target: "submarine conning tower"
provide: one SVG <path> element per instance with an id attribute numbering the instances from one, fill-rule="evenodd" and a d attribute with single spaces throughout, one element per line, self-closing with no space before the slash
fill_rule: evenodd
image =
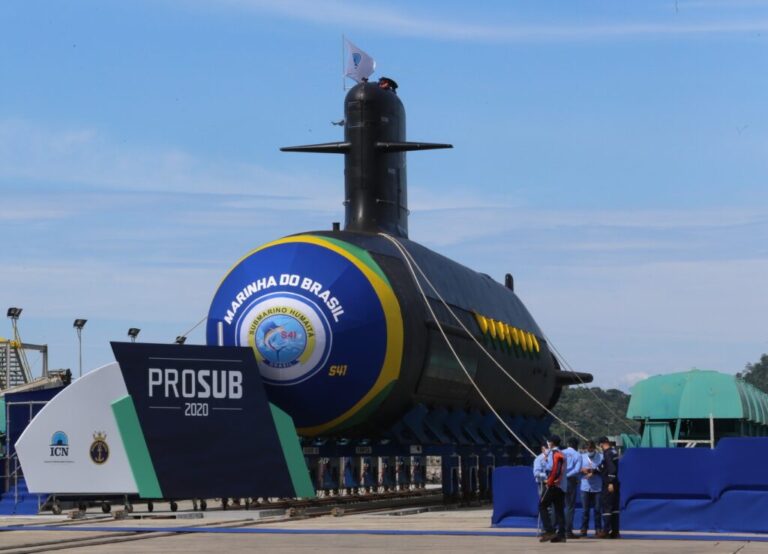
<path id="1" fill-rule="evenodd" d="M 345 155 L 345 231 L 384 232 L 404 238 L 408 238 L 408 224 L 406 160 L 406 151 L 452 148 L 450 144 L 406 142 L 405 108 L 396 92 L 397 85 L 392 79 L 382 78 L 378 83 L 362 82 L 350 89 L 344 101 L 344 141 L 282 148 L 287 152 L 339 153 Z"/>

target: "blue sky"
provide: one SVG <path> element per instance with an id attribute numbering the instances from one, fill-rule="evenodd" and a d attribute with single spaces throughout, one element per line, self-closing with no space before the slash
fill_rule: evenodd
<path id="1" fill-rule="evenodd" d="M 77 344 L 71 320 L 85 316 L 84 369 L 110 362 L 109 340 L 123 340 L 128 326 L 141 327 L 141 341 L 169 341 L 202 319 L 221 276 L 243 253 L 267 240 L 343 220 L 341 158 L 280 154 L 279 146 L 337 140 L 341 131 L 329 124 L 342 116 L 341 33 L 377 58 L 377 74 L 396 78 L 407 110 L 409 139 L 453 143 L 455 150 L 408 155 L 412 238 L 498 279 L 511 270 L 519 294 L 546 333 L 575 369 L 595 373 L 597 385 L 626 388 L 642 376 L 699 367 L 735 373 L 768 348 L 768 2 L 729 0 L 634 2 L 358 2 L 227 0 L 127 1 L 2 2 L 0 10 L 0 234 L 3 238 L 0 307 L 22 306 L 22 338 L 50 345 L 50 367 L 77 367 Z M 190 342 L 203 342 L 202 326 L 190 335 Z"/>

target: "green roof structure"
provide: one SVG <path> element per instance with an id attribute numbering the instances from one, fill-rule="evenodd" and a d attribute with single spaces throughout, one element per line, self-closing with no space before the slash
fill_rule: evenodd
<path id="1" fill-rule="evenodd" d="M 768 395 L 751 385 L 731 375 L 714 371 L 694 369 L 690 371 L 651 377 L 638 383 L 633 388 L 626 417 L 643 422 L 644 426 L 641 446 L 670 446 L 688 441 L 701 442 L 726 436 L 768 436 Z M 669 440 L 662 439 L 666 433 L 658 427 L 666 422 L 669 426 Z M 714 428 L 714 437 L 710 436 L 710 428 Z"/>

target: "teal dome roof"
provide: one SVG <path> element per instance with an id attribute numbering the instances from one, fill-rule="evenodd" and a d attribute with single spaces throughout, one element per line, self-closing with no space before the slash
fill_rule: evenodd
<path id="1" fill-rule="evenodd" d="M 741 419 L 768 426 L 768 395 L 751 385 L 733 376 L 715 371 L 695 369 L 685 372 L 654 376 L 637 383 L 631 390 L 631 397 L 626 417 L 634 419 L 670 420 L 679 419 L 708 419 L 711 415 L 717 419 Z"/>

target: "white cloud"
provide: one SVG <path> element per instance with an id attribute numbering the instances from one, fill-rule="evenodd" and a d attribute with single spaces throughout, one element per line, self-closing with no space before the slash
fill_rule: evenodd
<path id="1" fill-rule="evenodd" d="M 509 42 L 526 42 L 587 40 L 653 36 L 693 36 L 713 34 L 763 32 L 768 30 L 768 20 L 754 19 L 737 21 L 687 22 L 671 19 L 667 22 L 591 24 L 572 25 L 556 24 L 534 24 L 527 22 L 496 23 L 449 19 L 438 17 L 433 13 L 410 11 L 368 3 L 353 3 L 336 0 L 327 1 L 305 0 L 194 0 L 182 3 L 208 6 L 215 9 L 226 7 L 253 13 L 267 13 L 312 23 L 430 39 L 500 43 Z"/>
<path id="2" fill-rule="evenodd" d="M 644 380 L 651 376 L 649 373 L 640 371 L 638 372 L 631 372 L 626 374 L 619 379 L 626 387 L 630 388 L 640 381 Z"/>
<path id="3" fill-rule="evenodd" d="M 764 321 L 768 308 L 768 259 L 683 262 L 679 261 L 640 263 L 624 266 L 592 266 L 580 264 L 555 268 L 536 267 L 516 288 L 533 315 L 574 369 L 594 373 L 596 385 L 627 389 L 627 375 L 643 373 L 656 374 L 687 370 L 694 366 L 732 373 L 743 368 L 745 363 L 756 360 L 768 347 Z"/>
<path id="4" fill-rule="evenodd" d="M 721 9 L 725 7 L 731 8 L 738 7 L 756 7 L 765 8 L 767 4 L 765 0 L 676 0 L 677 10 L 690 8 L 699 9 L 704 8 L 717 9 Z"/>
<path id="5" fill-rule="evenodd" d="M 294 208 L 335 209 L 338 205 L 331 195 L 318 195 L 317 190 L 330 189 L 331 184 L 319 181 L 317 175 L 300 172 L 276 172 L 257 165 L 223 160 L 202 159 L 175 148 L 132 148 L 121 145 L 93 129 L 52 129 L 17 120 L 0 120 L 0 177 L 7 185 L 15 181 L 24 181 L 66 187 L 76 185 L 134 193 L 153 192 L 168 192 L 198 194 L 258 196 L 259 207 L 290 205 Z"/>
<path id="6" fill-rule="evenodd" d="M 534 233 L 546 230 L 561 230 L 570 232 L 585 228 L 612 230 L 657 231 L 707 229 L 716 230 L 757 224 L 768 225 L 768 209 L 761 207 L 727 207 L 717 208 L 638 210 L 628 209 L 600 210 L 552 210 L 519 206 L 508 206 L 480 207 L 470 199 L 459 198 L 452 206 L 446 204 L 453 201 L 450 196 L 441 200 L 443 206 L 438 209 L 412 209 L 411 227 L 418 230 L 419 239 L 429 243 L 444 246 L 497 236 L 505 233 L 526 232 L 526 242 L 531 242 Z M 637 248 L 657 245 L 662 241 L 634 240 L 627 242 L 612 238 L 599 242 L 585 242 L 573 248 L 585 250 L 603 249 L 614 250 L 626 247 Z"/>
<path id="7" fill-rule="evenodd" d="M 451 217 L 456 210 L 492 210 L 505 211 L 522 208 L 522 202 L 510 200 L 509 195 L 491 195 L 485 194 L 481 196 L 472 193 L 472 187 L 453 187 L 449 189 L 443 187 L 437 192 L 429 187 L 419 186 L 408 185 L 408 203 L 412 216 L 435 213 Z"/>
<path id="8" fill-rule="evenodd" d="M 208 302 L 223 271 L 219 268 L 161 267 L 136 262 L 120 263 L 80 260 L 69 262 L 8 263 L 0 274 L 0 289 L 13 296 L 13 302 L 24 307 L 27 316 L 52 318 L 72 316 L 75 309 L 91 317 L 137 319 L 148 321 L 167 321 L 170 313 L 179 319 L 193 320 L 208 309 Z"/>
<path id="9" fill-rule="evenodd" d="M 35 221 L 57 219 L 63 218 L 72 215 L 74 211 L 61 208 L 54 205 L 48 206 L 43 206 L 31 202 L 20 201 L 12 203 L 6 202 L 0 206 L 0 223 L 21 223 L 29 221 Z"/>

